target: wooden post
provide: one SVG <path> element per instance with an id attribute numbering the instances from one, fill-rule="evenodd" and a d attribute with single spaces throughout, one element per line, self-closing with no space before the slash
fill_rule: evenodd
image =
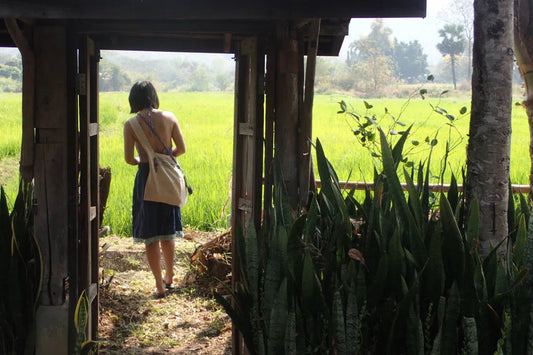
<path id="1" fill-rule="evenodd" d="M 264 220 L 267 221 L 269 217 L 269 211 L 272 204 L 273 170 L 274 136 L 274 127 L 276 112 L 276 76 L 277 54 L 277 42 L 270 39 L 266 55 L 267 59 L 266 66 L 266 79 L 265 94 L 266 98 L 265 121 L 265 131 L 264 176 L 264 201 L 263 210 Z"/>
<path id="2" fill-rule="evenodd" d="M 310 24 L 308 36 L 308 40 L 307 59 L 305 75 L 305 85 L 304 98 L 302 112 L 299 123 L 299 148 L 298 155 L 300 160 L 298 173 L 299 175 L 300 206 L 305 209 L 309 203 L 310 190 L 316 190 L 315 181 L 313 172 L 311 155 L 312 123 L 312 113 L 314 97 L 314 90 L 316 61 L 318 46 L 318 42 L 320 31 L 320 19 L 313 19 Z"/>
<path id="3" fill-rule="evenodd" d="M 276 156 L 280 164 L 283 175 L 283 180 L 288 193 L 289 201 L 294 212 L 298 209 L 299 196 L 298 187 L 298 174 L 297 170 L 298 164 L 298 144 L 297 140 L 298 134 L 298 72 L 299 68 L 298 53 L 298 42 L 295 33 L 287 22 L 278 26 L 278 53 L 276 87 L 276 107 L 275 144 Z"/>
<path id="4" fill-rule="evenodd" d="M 236 247 L 235 234 L 239 225 L 245 234 L 250 222 L 254 225 L 256 229 L 260 228 L 262 199 L 263 126 L 264 76 L 264 52 L 260 41 L 254 37 L 242 41 L 236 56 L 235 108 L 234 129 L 234 143 L 232 193 L 232 204 L 231 223 L 233 232 L 232 249 L 232 284 L 233 288 L 240 277 L 239 253 Z M 241 335 L 234 328 L 232 341 L 234 354 L 242 354 L 245 350 Z"/>
<path id="5" fill-rule="evenodd" d="M 68 88 L 69 77 L 68 68 L 68 60 L 76 52 L 67 45 L 67 29 L 63 26 L 37 26 L 34 31 L 35 75 L 35 121 L 36 133 L 35 156 L 35 189 L 36 207 L 34 225 L 34 232 L 41 249 L 43 265 L 43 284 L 37 316 L 37 354 L 67 354 L 69 339 L 69 307 L 68 288 L 70 271 L 69 266 L 69 240 L 77 241 L 76 231 L 71 229 L 71 222 L 76 220 L 76 206 L 69 203 L 76 202 L 76 177 L 68 175 L 69 168 L 74 162 L 69 162 L 68 156 L 72 156 L 68 142 L 71 132 L 66 131 L 70 121 L 77 121 L 77 117 L 70 117 L 69 105 L 73 104 Z"/>

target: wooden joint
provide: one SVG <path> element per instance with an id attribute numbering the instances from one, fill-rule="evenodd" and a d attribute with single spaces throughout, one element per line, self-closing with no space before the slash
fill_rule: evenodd
<path id="1" fill-rule="evenodd" d="M 91 206 L 90 209 L 90 213 L 89 211 L 90 219 L 88 220 L 93 221 L 96 217 L 96 206 Z"/>
<path id="2" fill-rule="evenodd" d="M 252 201 L 244 198 L 239 198 L 238 201 L 238 209 L 243 211 L 250 212 L 252 211 L 253 204 Z"/>
<path id="3" fill-rule="evenodd" d="M 97 123 L 90 123 L 88 127 L 88 132 L 89 136 L 96 136 L 98 134 L 99 130 L 99 124 Z"/>
<path id="4" fill-rule="evenodd" d="M 254 129 L 252 124 L 248 123 L 239 123 L 239 135 L 243 135 L 252 136 L 254 135 Z"/>
<path id="5" fill-rule="evenodd" d="M 87 291 L 87 295 L 89 303 L 90 304 L 92 303 L 96 296 L 98 287 L 97 288 L 97 283 L 93 283 L 88 287 Z"/>

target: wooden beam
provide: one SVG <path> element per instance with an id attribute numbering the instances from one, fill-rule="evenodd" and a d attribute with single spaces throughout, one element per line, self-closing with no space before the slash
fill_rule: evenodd
<path id="1" fill-rule="evenodd" d="M 77 22 L 76 27 L 80 34 L 96 35 L 101 34 L 135 34 L 144 33 L 148 35 L 165 35 L 182 33 L 186 34 L 201 33 L 205 34 L 238 33 L 243 35 L 264 34 L 270 33 L 275 30 L 275 26 L 272 22 L 268 21 L 232 20 L 171 20 L 148 23 L 144 21 L 134 20 L 115 21 L 103 20 L 82 20 Z"/>
<path id="2" fill-rule="evenodd" d="M 205 53 L 228 53 L 228 48 L 223 33 L 216 38 L 203 39 L 195 38 L 165 38 L 154 36 L 134 36 L 112 35 L 100 35 L 92 36 L 102 50 L 126 50 L 149 51 L 171 51 Z M 229 52 L 234 52 L 233 45 L 230 45 Z"/>
<path id="3" fill-rule="evenodd" d="M 47 0 L 47 2 L 38 2 L 34 0 L 0 0 L 0 17 L 16 17 L 60 19 L 132 19 L 154 20 L 177 19 L 203 19 L 207 20 L 224 19 L 265 19 L 272 20 L 279 19 L 324 18 L 337 18 L 341 16 L 346 18 L 365 17 L 426 17 L 426 0 L 382 0 L 378 1 L 352 0 L 325 1 L 321 0 L 284 0 L 262 1 L 235 0 L 228 2 L 213 0 L 180 1 L 170 0 L 123 0 L 119 1 L 97 0 L 79 0 L 75 1 L 57 0 Z"/>

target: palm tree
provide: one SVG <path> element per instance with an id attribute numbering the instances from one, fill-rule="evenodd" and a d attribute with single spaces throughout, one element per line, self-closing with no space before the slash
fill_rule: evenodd
<path id="1" fill-rule="evenodd" d="M 442 42 L 437 44 L 437 48 L 443 56 L 449 55 L 451 61 L 452 77 L 455 90 L 456 88 L 456 81 L 455 68 L 456 56 L 462 53 L 465 49 L 465 44 L 466 40 L 464 34 L 464 28 L 462 25 L 452 24 L 448 24 L 444 26 L 444 28 L 439 30 L 439 36 L 442 37 Z"/>

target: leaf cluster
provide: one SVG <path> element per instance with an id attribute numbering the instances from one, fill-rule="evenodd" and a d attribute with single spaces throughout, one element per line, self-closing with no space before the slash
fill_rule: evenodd
<path id="1" fill-rule="evenodd" d="M 355 190 L 343 195 L 335 170 L 326 158 L 320 140 L 316 142 L 317 165 L 322 185 L 306 212 L 294 218 L 287 201 L 281 170 L 276 168 L 274 202 L 271 217 L 258 232 L 251 223 L 243 230 L 235 231 L 239 264 L 242 273 L 237 276 L 232 304 L 221 297 L 217 297 L 241 332 L 249 352 L 259 354 L 290 353 L 355 354 L 424 354 L 493 353 L 498 347 L 507 349 L 506 353 L 523 354 L 528 352 L 528 330 L 533 323 L 530 317 L 531 278 L 526 271 L 533 266 L 533 229 L 527 226 L 529 206 L 525 200 L 518 207 L 510 206 L 513 236 L 501 243 L 509 243 L 506 258 L 498 258 L 498 244 L 486 258 L 479 256 L 479 209 L 475 200 L 466 205 L 453 175 L 448 194 L 440 193 L 436 205 L 432 206 L 429 188 L 429 169 L 420 162 L 416 170 L 403 167 L 407 192 L 403 190 L 397 172 L 410 129 L 392 145 L 383 130 L 377 129 L 383 170 L 375 170 L 373 186 L 367 188 L 363 199 L 356 200 Z"/>

